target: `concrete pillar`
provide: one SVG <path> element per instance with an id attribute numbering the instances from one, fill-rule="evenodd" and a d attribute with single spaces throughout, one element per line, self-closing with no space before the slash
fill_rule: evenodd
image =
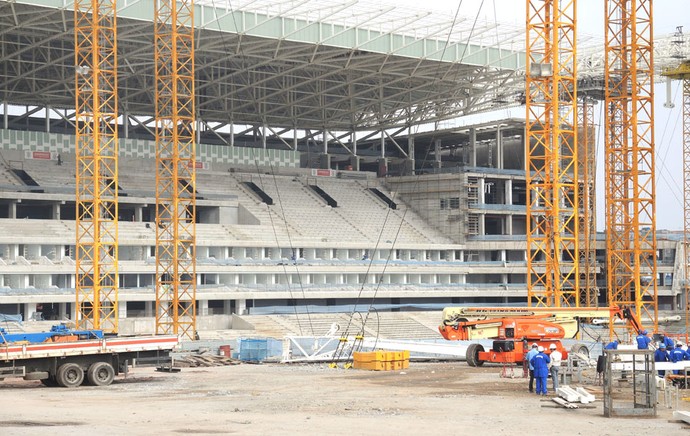
<path id="1" fill-rule="evenodd" d="M 388 169 L 388 162 L 387 158 L 380 158 L 378 161 L 378 176 L 380 177 L 384 177 L 387 175 Z"/>
<path id="2" fill-rule="evenodd" d="M 23 319 L 24 321 L 31 320 L 33 315 L 36 311 L 37 304 L 35 303 L 24 303 Z"/>
<path id="3" fill-rule="evenodd" d="M 328 132 L 325 128 L 322 135 L 323 149 L 323 154 L 328 154 L 328 147 L 329 143 Z"/>
<path id="4" fill-rule="evenodd" d="M 234 125 L 231 120 L 229 124 L 229 145 L 232 147 L 234 147 Z"/>
<path id="5" fill-rule="evenodd" d="M 476 129 L 471 127 L 469 132 L 470 138 L 470 163 L 469 163 L 471 167 L 476 167 L 477 165 L 477 161 L 476 138 Z"/>
<path id="6" fill-rule="evenodd" d="M 478 215 L 479 221 L 479 234 L 480 236 L 484 236 L 486 234 L 485 227 L 485 215 L 486 214 L 482 213 Z"/>
<path id="7" fill-rule="evenodd" d="M 513 217 L 512 215 L 508 215 L 506 216 L 505 225 L 505 234 L 508 235 L 513 235 Z"/>
<path id="8" fill-rule="evenodd" d="M 261 138 L 262 149 L 266 149 L 267 143 L 266 139 L 267 127 L 266 125 L 262 125 Z"/>
<path id="9" fill-rule="evenodd" d="M 505 180 L 504 188 L 505 194 L 504 192 L 505 204 L 507 205 L 511 205 L 513 204 L 512 191 L 513 181 L 512 179 L 509 179 Z"/>
<path id="10" fill-rule="evenodd" d="M 3 103 L 3 127 L 4 129 L 8 129 L 9 128 L 8 111 L 8 103 L 9 102 L 5 101 Z"/>
<path id="11" fill-rule="evenodd" d="M 246 304 L 246 299 L 239 299 L 235 301 L 236 313 L 240 315 L 248 314 Z"/>
<path id="12" fill-rule="evenodd" d="M 504 165 L 503 157 L 504 155 L 504 150 L 502 136 L 502 130 L 499 126 L 496 133 L 497 155 L 497 161 L 496 168 L 503 169 Z"/>
<path id="13" fill-rule="evenodd" d="M 155 306 L 155 302 L 153 301 L 146 301 L 144 304 L 144 315 L 147 317 L 151 317 L 155 316 L 154 308 Z"/>
<path id="14" fill-rule="evenodd" d="M 13 201 L 9 203 L 8 212 L 8 218 L 15 219 L 17 218 L 17 202 L 15 201 Z"/>
<path id="15" fill-rule="evenodd" d="M 143 206 L 137 205 L 134 210 L 134 221 L 137 222 L 142 222 L 143 216 Z"/>
<path id="16" fill-rule="evenodd" d="M 319 168 L 324 169 L 330 169 L 331 165 L 331 156 L 325 153 L 319 156 Z"/>
<path id="17" fill-rule="evenodd" d="M 360 169 L 360 157 L 356 156 L 351 156 L 350 159 L 350 164 L 352 168 L 353 171 L 359 171 Z"/>
<path id="18" fill-rule="evenodd" d="M 125 301 L 119 301 L 118 306 L 118 317 L 121 319 L 126 319 L 127 317 L 127 302 Z"/>
<path id="19" fill-rule="evenodd" d="M 442 142 L 440 139 L 436 139 L 434 142 L 435 158 L 434 163 L 434 167 L 437 168 L 441 168 L 442 164 L 441 153 L 441 148 Z"/>
<path id="20" fill-rule="evenodd" d="M 198 300 L 198 312 L 199 316 L 208 316 L 209 314 L 208 300 Z"/>
<path id="21" fill-rule="evenodd" d="M 223 314 L 228 315 L 230 315 L 232 312 L 232 301 L 230 300 L 224 300 L 223 303 Z"/>
<path id="22" fill-rule="evenodd" d="M 381 158 L 385 158 L 385 149 L 386 151 L 385 142 L 385 133 L 382 129 L 380 139 L 380 146 L 381 152 L 380 156 Z"/>
<path id="23" fill-rule="evenodd" d="M 60 209 L 61 203 L 53 203 L 52 206 L 52 218 L 55 220 L 60 220 L 61 218 L 61 214 Z"/>
<path id="24" fill-rule="evenodd" d="M 478 181 L 478 204 L 482 205 L 485 204 L 485 179 L 483 178 L 479 178 Z"/>
<path id="25" fill-rule="evenodd" d="M 357 136 L 355 131 L 351 132 L 352 154 L 353 153 L 356 157 L 358 153 L 357 144 Z"/>
<path id="26" fill-rule="evenodd" d="M 59 320 L 62 320 L 68 317 L 67 309 L 67 303 L 58 303 L 58 316 Z"/>

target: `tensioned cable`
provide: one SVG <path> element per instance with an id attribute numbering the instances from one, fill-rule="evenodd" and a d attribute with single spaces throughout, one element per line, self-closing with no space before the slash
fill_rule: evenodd
<path id="1" fill-rule="evenodd" d="M 271 174 L 276 188 L 278 202 L 285 225 L 285 230 L 288 238 L 289 248 L 291 252 L 295 252 L 295 250 L 281 199 L 277 181 L 272 163 L 270 163 Z M 256 152 L 253 147 L 250 148 L 260 184 L 263 190 L 264 185 Z M 280 251 L 280 243 L 272 211 L 267 206 L 267 210 L 273 231 L 277 247 Z M 218 28 L 219 37 L 226 52 L 230 53 L 229 46 L 224 36 L 219 20 L 215 20 Z M 259 109 L 259 105 L 254 93 L 251 93 L 251 101 L 254 105 L 257 113 L 261 114 L 263 126 L 267 124 L 265 116 Z M 296 258 L 294 264 L 303 298 L 306 303 L 306 296 L 303 285 Z M 239 29 L 235 16 L 235 11 L 231 0 L 227 0 L 228 9 L 232 18 L 235 29 Z M 238 44 L 242 67 L 246 67 L 246 55 L 242 44 Z M 299 314 L 296 304 L 293 308 L 300 334 L 303 334 L 302 326 L 300 320 Z M 308 318 L 308 322 L 313 335 L 314 330 L 310 312 L 308 307 L 305 303 L 305 310 Z M 286 284 L 291 301 L 294 298 L 290 280 L 286 280 Z M 287 279 L 287 266 L 283 264 L 283 271 Z M 218 9 L 215 3 L 215 0 L 211 0 L 212 6 L 214 10 Z M 242 75 L 238 75 L 239 80 L 243 81 Z M 245 82 L 246 87 L 251 85 Z"/>
<path id="2" fill-rule="evenodd" d="M 392 256 L 394 252 L 396 243 L 400 235 L 402 227 L 405 222 L 405 217 L 409 208 L 406 208 L 403 212 L 397 231 L 384 265 L 367 310 L 362 328 L 362 336 L 370 313 L 374 306 L 376 297 L 381 285 Z M 462 4 L 462 0 L 460 0 L 441 56 L 442 59 L 449 44 L 453 29 L 457 21 Z M 383 226 L 376 243 L 374 250 L 376 252 L 380 244 L 382 237 L 384 228 L 390 214 L 389 208 Z M 482 2 L 475 18 L 468 40 L 473 34 L 483 6 L 484 0 Z M 342 338 L 347 338 L 353 317 L 351 313 L 347 326 Z M 354 307 L 356 309 L 364 289 L 364 283 L 363 283 L 357 296 Z M 374 259 L 370 259 L 364 282 L 369 275 Z M 424 159 L 425 163 L 431 151 L 429 146 Z M 466 44 L 461 57 L 462 60 L 466 54 L 467 46 Z M 379 328 L 376 329 L 376 343 L 380 333 Z M 356 350 L 352 347 L 349 351 L 350 355 L 348 359 L 351 357 L 351 353 Z M 441 65 L 440 63 L 436 75 L 440 74 Z M 334 360 L 340 357 L 336 352 Z M 419 178 L 415 182 L 416 187 L 419 183 Z M 435 135 L 432 135 L 432 143 L 433 141 Z"/>

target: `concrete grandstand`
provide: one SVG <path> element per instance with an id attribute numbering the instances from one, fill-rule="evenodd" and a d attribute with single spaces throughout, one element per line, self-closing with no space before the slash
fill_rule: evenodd
<path id="1" fill-rule="evenodd" d="M 471 18 L 455 21 L 432 14 L 347 3 L 253 1 L 219 5 L 197 1 L 198 32 L 197 67 L 198 94 L 197 253 L 199 330 L 229 328 L 233 315 L 366 310 L 371 306 L 381 310 L 436 309 L 456 303 L 522 303 L 526 298 L 524 120 L 509 119 L 444 130 L 438 127 L 444 120 L 520 103 L 520 95 L 506 91 L 518 87 L 524 62 L 522 29 L 495 30 L 496 23 L 480 23 Z M 57 0 L 0 2 L 0 18 L 6 31 L 0 35 L 3 114 L 0 153 L 0 313 L 22 314 L 25 319 L 73 317 L 75 212 L 74 63 L 71 5 Z M 120 325 L 123 332 L 152 331 L 154 319 L 155 159 L 152 125 L 152 1 L 124 2 L 119 13 L 122 124 L 120 139 Z M 680 302 L 680 241 L 659 238 L 660 308 L 673 310 Z M 604 257 L 603 239 L 598 253 L 600 265 Z"/>

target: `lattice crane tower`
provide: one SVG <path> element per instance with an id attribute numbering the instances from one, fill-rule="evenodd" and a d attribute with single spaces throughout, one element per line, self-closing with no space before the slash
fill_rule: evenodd
<path id="1" fill-rule="evenodd" d="M 196 332 L 196 244 L 195 154 L 194 21 L 193 0 L 156 0 L 154 21 L 155 56 L 156 180 L 156 333 L 161 334 L 175 334 L 194 339 Z"/>
<path id="2" fill-rule="evenodd" d="M 652 0 L 606 0 L 605 5 L 605 156 L 607 260 L 608 303 L 623 306 L 634 306 L 638 320 L 643 316 L 652 320 L 655 331 L 658 325 L 657 310 L 657 273 L 655 205 L 655 169 L 653 83 Z"/>
<path id="3" fill-rule="evenodd" d="M 75 36 L 76 180 L 76 324 L 78 329 L 102 329 L 107 332 L 118 332 L 118 208 L 117 61 L 116 4 L 115 0 L 76 0 L 74 6 Z"/>
<path id="4" fill-rule="evenodd" d="M 526 89 L 527 203 L 528 285 L 528 303 L 533 306 L 559 307 L 579 305 L 579 282 L 578 167 L 576 55 L 576 0 L 527 0 L 527 62 Z"/>

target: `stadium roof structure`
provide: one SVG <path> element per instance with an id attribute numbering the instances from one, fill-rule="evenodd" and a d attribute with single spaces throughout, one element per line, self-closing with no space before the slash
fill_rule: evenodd
<path id="1" fill-rule="evenodd" d="M 352 131 L 392 129 L 451 118 L 503 106 L 503 91 L 524 74 L 524 30 L 480 21 L 473 17 L 465 18 L 359 1 L 286 1 L 248 0 L 226 1 L 200 0 L 195 3 L 196 41 L 197 108 L 200 121 L 213 130 L 230 125 L 269 126 L 276 129 L 313 129 L 325 131 Z M 0 0 L 0 98 L 7 104 L 28 107 L 27 113 L 48 107 L 59 111 L 68 123 L 74 114 L 74 68 L 73 1 L 66 0 Z M 153 0 L 123 0 L 118 3 L 119 102 L 122 114 L 143 119 L 154 114 Z"/>

